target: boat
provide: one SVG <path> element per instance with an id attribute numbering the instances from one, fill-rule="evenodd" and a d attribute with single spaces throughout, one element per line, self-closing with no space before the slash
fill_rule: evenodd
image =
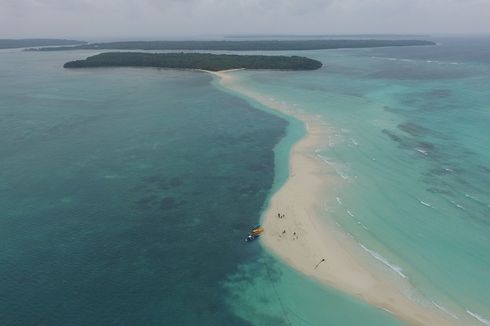
<path id="1" fill-rule="evenodd" d="M 255 225 L 250 231 L 248 235 L 245 239 L 245 242 L 249 242 L 255 240 L 263 233 L 264 229 L 261 225 Z"/>

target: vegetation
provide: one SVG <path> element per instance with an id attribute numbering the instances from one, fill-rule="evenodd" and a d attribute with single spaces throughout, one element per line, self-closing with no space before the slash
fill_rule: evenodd
<path id="1" fill-rule="evenodd" d="M 108 52 L 89 57 L 84 60 L 73 61 L 65 63 L 64 68 L 71 68 L 106 67 L 152 67 L 186 69 L 200 69 L 214 71 L 242 68 L 251 69 L 295 70 L 313 70 L 318 69 L 322 66 L 321 62 L 304 57 L 294 56 L 274 56 L 252 55 L 232 55 L 200 53 L 148 53 L 126 52 Z"/>
<path id="2" fill-rule="evenodd" d="M 19 48 L 31 47 L 36 46 L 60 46 L 75 45 L 79 45 L 86 44 L 86 42 L 80 41 L 60 39 L 0 39 L 0 49 Z"/>
<path id="3" fill-rule="evenodd" d="M 386 40 L 364 39 L 355 40 L 351 39 L 331 39 L 329 40 L 265 40 L 243 41 L 232 41 L 228 40 L 222 41 L 139 41 L 85 44 L 71 47 L 59 47 L 32 49 L 30 50 L 47 51 L 74 50 L 84 49 L 143 50 L 205 50 L 256 51 L 309 50 L 327 49 L 354 48 L 384 47 L 391 46 L 408 46 L 435 45 L 434 42 L 419 40 Z"/>

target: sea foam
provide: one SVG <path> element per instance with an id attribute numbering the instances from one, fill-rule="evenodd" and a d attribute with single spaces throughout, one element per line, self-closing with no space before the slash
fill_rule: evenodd
<path id="1" fill-rule="evenodd" d="M 416 148 L 416 151 L 426 156 L 428 155 L 428 152 L 425 150 L 418 148 Z"/>
<path id="2" fill-rule="evenodd" d="M 425 206 L 431 208 L 433 208 L 433 206 L 428 203 L 421 200 L 419 200 L 420 203 Z"/>
<path id="3" fill-rule="evenodd" d="M 469 310 L 466 310 L 467 313 L 482 323 L 486 325 L 490 325 L 490 320 L 487 319 L 482 317 L 482 316 L 475 313 Z"/>
<path id="4" fill-rule="evenodd" d="M 339 165 L 334 162 L 331 161 L 326 157 L 319 154 L 315 151 L 317 153 L 316 155 L 320 160 L 328 165 L 333 167 L 335 171 L 342 179 L 346 180 L 350 180 L 350 179 L 347 173 L 340 168 Z"/>
<path id="5" fill-rule="evenodd" d="M 362 244 L 359 244 L 363 250 L 367 252 L 377 260 L 381 262 L 386 266 L 403 278 L 407 278 L 407 277 L 403 272 L 402 268 L 393 264 L 390 263 L 387 259 L 377 252 L 369 249 Z"/>
<path id="6" fill-rule="evenodd" d="M 457 316 L 444 307 L 440 305 L 434 301 L 431 301 L 437 308 L 450 316 L 455 319 L 460 319 Z"/>

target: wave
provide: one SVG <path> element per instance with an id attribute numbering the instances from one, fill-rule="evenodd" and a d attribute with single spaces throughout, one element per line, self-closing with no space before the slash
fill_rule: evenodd
<path id="1" fill-rule="evenodd" d="M 423 205 L 427 207 L 433 208 L 434 207 L 430 204 L 421 200 L 418 201 Z"/>
<path id="2" fill-rule="evenodd" d="M 393 264 L 392 264 L 384 257 L 380 254 L 375 251 L 369 249 L 362 244 L 359 244 L 363 250 L 367 252 L 377 260 L 384 264 L 384 265 L 388 267 L 395 272 L 400 276 L 403 278 L 407 278 L 407 277 L 403 272 L 402 268 Z"/>
<path id="3" fill-rule="evenodd" d="M 469 199 L 475 202 L 476 203 L 477 203 L 486 207 L 490 207 L 490 205 L 487 205 L 485 202 L 473 195 L 467 194 L 469 193 L 464 193 L 464 196 Z"/>
<path id="4" fill-rule="evenodd" d="M 349 180 L 349 177 L 348 176 L 344 174 L 340 171 L 337 169 L 335 169 L 337 173 L 341 178 L 345 180 Z"/>
<path id="5" fill-rule="evenodd" d="M 318 151 L 314 151 L 316 152 L 316 156 L 322 161 L 328 165 L 333 166 L 336 164 L 334 162 L 329 160 L 330 159 L 326 157 L 318 153 L 320 153 L 319 149 Z"/>
<path id="6" fill-rule="evenodd" d="M 386 308 L 382 307 L 381 309 L 391 314 L 394 314 L 393 311 L 390 310 Z"/>
<path id="7" fill-rule="evenodd" d="M 405 62 L 424 62 L 428 64 L 448 65 L 456 65 L 461 64 L 458 62 L 448 62 L 444 61 L 434 60 L 426 59 L 428 60 L 418 59 L 399 58 L 387 57 L 383 57 L 371 56 L 372 59 L 378 59 L 390 61 Z"/>
<path id="8" fill-rule="evenodd" d="M 355 218 L 355 214 L 350 211 L 350 210 L 346 208 L 347 209 L 345 209 L 348 215 L 354 219 L 357 223 L 359 225 L 360 225 L 363 229 L 368 230 L 370 229 L 360 221 L 359 220 Z M 344 206 L 343 203 L 339 197 L 335 197 L 337 198 L 337 202 L 342 206 Z"/>
<path id="9" fill-rule="evenodd" d="M 487 319 L 483 317 L 482 316 L 470 311 L 471 310 L 466 310 L 467 313 L 482 323 L 486 325 L 490 325 L 490 320 Z"/>
<path id="10" fill-rule="evenodd" d="M 428 151 L 418 148 L 416 148 L 416 151 L 426 156 L 429 154 Z"/>
<path id="11" fill-rule="evenodd" d="M 368 231 L 370 229 L 362 223 L 363 222 L 357 221 L 358 224 L 364 229 Z"/>
<path id="12" fill-rule="evenodd" d="M 438 304 L 434 301 L 431 301 L 437 308 L 450 316 L 455 319 L 459 319 L 458 317 L 447 309 L 442 306 Z"/>
<path id="13" fill-rule="evenodd" d="M 464 193 L 465 197 L 469 198 L 475 201 L 479 202 L 481 201 L 477 198 L 467 193 Z"/>
<path id="14" fill-rule="evenodd" d="M 326 157 L 319 154 L 318 155 L 319 151 L 315 150 L 316 154 L 317 157 L 322 161 L 328 165 L 333 167 L 335 171 L 342 179 L 346 180 L 350 180 L 350 177 L 343 171 L 337 166 L 339 165 L 331 161 Z"/>
<path id="15" fill-rule="evenodd" d="M 337 202 L 341 205 L 343 206 L 343 202 L 341 201 L 340 197 L 336 197 Z"/>
<path id="16" fill-rule="evenodd" d="M 449 201 L 458 208 L 464 210 L 466 210 L 465 207 L 452 200 Z"/>

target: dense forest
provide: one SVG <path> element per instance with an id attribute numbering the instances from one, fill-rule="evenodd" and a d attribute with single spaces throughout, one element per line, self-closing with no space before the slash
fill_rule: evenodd
<path id="1" fill-rule="evenodd" d="M 68 45 L 79 45 L 86 44 L 86 42 L 80 41 L 60 39 L 0 39 L 0 49 L 19 48 L 31 47 L 42 46 L 62 46 L 64 47 Z"/>
<path id="2" fill-rule="evenodd" d="M 37 51 L 53 51 L 68 50 L 91 49 L 144 50 L 210 50 L 251 51 L 307 50 L 353 48 L 385 47 L 390 46 L 410 46 L 435 45 L 435 42 L 420 40 L 376 40 L 372 39 L 356 40 L 349 39 L 345 40 L 335 39 L 329 40 L 265 40 L 243 41 L 140 41 L 119 42 L 103 43 L 93 43 L 70 47 L 58 47 L 31 49 Z"/>
<path id="3" fill-rule="evenodd" d="M 126 52 L 110 52 L 96 55 L 89 57 L 84 60 L 78 60 L 65 63 L 64 68 L 71 68 L 106 67 L 153 67 L 166 68 L 189 69 L 200 69 L 214 71 L 243 68 L 248 69 L 298 70 L 313 70 L 321 68 L 322 63 L 318 61 L 304 57 L 292 56 L 235 55 L 199 53 L 148 53 Z"/>

